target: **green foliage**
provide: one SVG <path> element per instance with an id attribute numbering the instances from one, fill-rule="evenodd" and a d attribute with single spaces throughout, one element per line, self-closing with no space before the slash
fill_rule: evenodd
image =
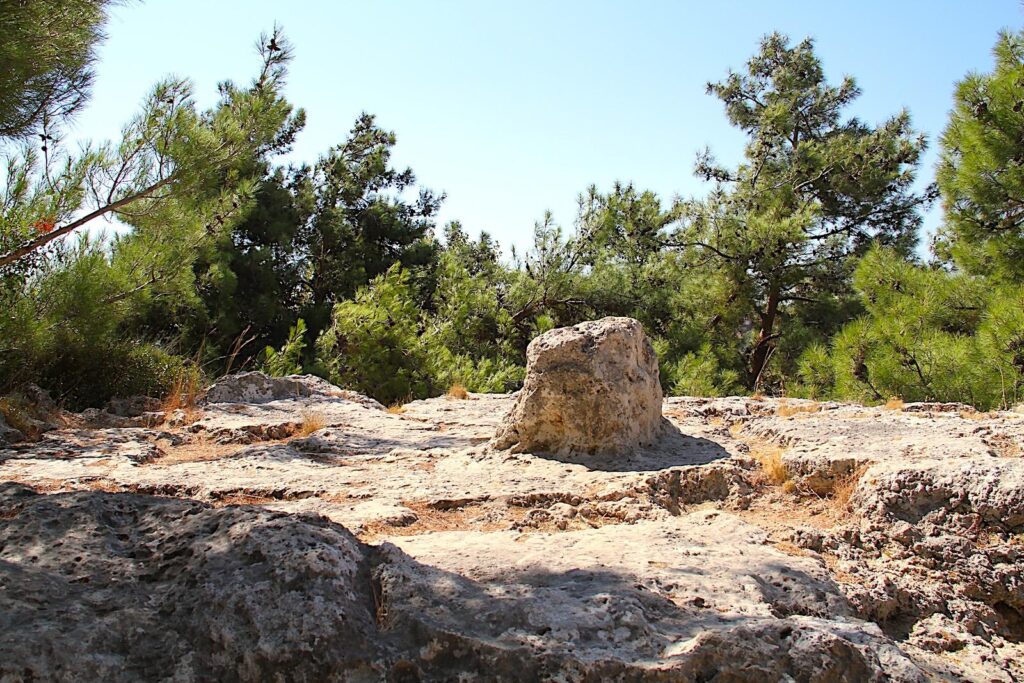
<path id="1" fill-rule="evenodd" d="M 303 280 L 310 300 L 301 312 L 314 334 L 324 328 L 334 303 L 353 296 L 358 289 L 399 262 L 411 272 L 429 264 L 434 256 L 432 241 L 428 239 L 433 226 L 433 218 L 444 198 L 420 187 L 416 200 L 409 202 L 404 195 L 415 190 L 416 179 L 411 169 L 398 170 L 392 167 L 391 158 L 396 139 L 394 134 L 378 127 L 373 116 L 364 113 L 357 120 L 344 143 L 330 150 L 309 172 L 309 183 L 304 186 L 311 212 L 296 236 L 298 253 L 306 264 Z"/>
<path id="2" fill-rule="evenodd" d="M 413 299 L 413 290 L 408 272 L 396 264 L 357 291 L 355 298 L 335 305 L 330 325 L 317 340 L 317 356 L 333 383 L 362 392 L 388 404 L 403 400 L 429 396 L 432 391 L 420 330 L 418 309 Z"/>
<path id="3" fill-rule="evenodd" d="M 0 306 L 6 313 L 0 317 L 0 386 L 9 391 L 26 382 L 37 383 L 53 392 L 55 397 L 76 408 L 99 405 L 112 397 L 140 394 L 162 397 L 185 366 L 182 359 L 153 344 L 141 343 L 122 334 L 122 326 L 132 307 L 128 299 L 110 300 L 121 288 L 125 275 L 98 246 L 83 240 L 67 257 L 66 265 L 49 272 L 25 293 L 0 290 Z"/>
<path id="4" fill-rule="evenodd" d="M 456 221 L 436 240 L 433 224 L 443 197 L 418 186 L 413 171 L 392 165 L 396 137 L 362 113 L 345 140 L 311 165 L 273 168 L 274 155 L 288 150 L 305 120 L 281 95 L 291 49 L 277 31 L 260 39 L 261 70 L 247 87 L 224 82 L 212 109 L 199 111 L 189 81 L 171 78 L 157 85 L 117 141 L 68 152 L 53 135 L 36 146 L 8 147 L 0 186 L 0 394 L 30 381 L 42 384 L 73 406 L 96 405 L 117 394 L 165 394 L 197 370 L 186 356 L 217 372 L 257 363 L 273 376 L 312 370 L 386 403 L 437 395 L 456 383 L 474 392 L 508 391 L 522 383 L 528 342 L 546 330 L 608 315 L 632 316 L 642 322 L 660 357 L 662 384 L 669 394 L 721 395 L 760 390 L 819 398 L 955 400 L 985 408 L 1010 405 L 1024 398 L 1024 225 L 1021 141 L 1024 137 L 1024 35 L 1001 35 L 994 73 L 969 76 L 958 86 L 956 108 L 944 135 L 940 181 L 948 218 L 937 245 L 942 267 L 913 261 L 921 209 L 935 194 L 911 189 L 924 144 L 904 111 L 874 126 L 844 114 L 860 93 L 852 78 L 829 84 L 810 40 L 793 45 L 779 34 L 767 35 L 744 69 L 708 86 L 747 141 L 743 161 L 724 169 L 707 152 L 698 157 L 697 174 L 715 185 L 705 198 L 664 204 L 656 194 L 624 183 L 583 192 L 572 230 L 564 230 L 549 213 L 535 225 L 532 247 L 505 263 L 487 232 L 474 241 Z M 87 92 L 93 50 L 108 2 L 75 1 L 80 16 L 41 17 L 37 27 L 24 18 L 53 4 L 42 0 L 0 10 L 0 24 L 12 37 L 0 50 L 12 73 L 0 76 L 0 136 L 18 136 L 76 110 Z M 61 239 L 101 216 L 115 217 L 131 230 L 112 238 Z M 61 55 L 36 40 L 42 30 L 54 31 Z M 37 82 L 53 86 L 40 100 Z"/>
<path id="5" fill-rule="evenodd" d="M 223 82 L 218 103 L 210 111 L 197 112 L 188 82 L 175 79 L 159 84 L 126 128 L 120 143 L 99 145 L 74 156 L 54 146 L 42 158 L 30 149 L 9 158 L 0 222 L 0 303 L 7 313 L 0 322 L 0 390 L 29 381 L 39 382 L 75 405 L 97 404 L 116 393 L 163 392 L 184 364 L 161 349 L 179 337 L 183 312 L 196 308 L 199 301 L 191 267 L 201 245 L 240 212 L 253 187 L 253 177 L 262 174 L 266 156 L 286 149 L 302 119 L 280 95 L 288 52 L 282 36 L 262 39 L 262 71 L 247 89 Z M 90 217 L 114 213 L 133 230 L 108 242 L 81 236 L 78 241 L 54 241 L 85 224 Z"/>
<path id="6" fill-rule="evenodd" d="M 709 344 L 705 344 L 695 352 L 688 352 L 676 362 L 668 364 L 662 363 L 663 383 L 668 384 L 670 395 L 710 396 L 714 397 L 738 393 L 741 389 L 739 372 L 721 366 L 721 361 L 712 351 Z"/>
<path id="7" fill-rule="evenodd" d="M 306 344 L 305 338 L 306 328 L 304 320 L 300 317 L 295 325 L 290 328 L 288 338 L 279 351 L 269 346 L 264 348 L 260 369 L 268 375 L 278 377 L 295 374 L 301 374 L 303 369 L 303 354 Z"/>
<path id="8" fill-rule="evenodd" d="M 78 111 L 86 101 L 93 81 L 96 46 L 102 38 L 107 9 L 116 2 L 107 0 L 0 0 L 0 64 L 4 65 L 0 73 L 0 138 L 20 137 L 43 129 L 42 136 L 54 132 L 50 126 Z"/>
<path id="9" fill-rule="evenodd" d="M 969 75 L 957 85 L 953 111 L 941 139 L 941 160 L 938 172 L 938 181 L 947 211 L 943 250 L 962 267 L 973 272 L 1015 282 L 1024 282 L 1024 132 L 1024 33 L 1001 33 L 994 51 L 996 63 L 992 73 Z"/>
<path id="10" fill-rule="evenodd" d="M 867 306 L 867 316 L 845 327 L 833 340 L 830 358 L 819 345 L 806 351 L 801 361 L 800 376 L 808 393 L 879 402 L 893 396 L 909 401 L 958 401 L 982 408 L 1007 407 L 1021 399 L 1024 380 L 1021 349 L 1024 338 L 1024 315 L 1020 314 L 1021 291 L 992 290 L 988 282 L 975 276 L 913 265 L 890 250 L 875 248 L 865 257 L 856 271 L 855 283 Z"/>
<path id="11" fill-rule="evenodd" d="M 779 342 L 794 319 L 827 333 L 843 320 L 815 319 L 819 313 L 844 310 L 841 299 L 850 297 L 850 274 L 855 260 L 872 241 L 892 245 L 907 254 L 912 246 L 920 219 L 917 208 L 929 198 L 911 191 L 915 171 L 925 141 L 913 131 L 906 111 L 873 128 L 856 119 L 842 119 L 844 109 L 861 93 L 848 76 L 838 85 L 828 85 L 810 39 L 791 47 L 785 36 L 768 35 L 743 72 L 730 72 L 725 80 L 708 85 L 708 91 L 723 101 L 729 121 L 747 135 L 744 162 L 732 170 L 718 166 L 708 152 L 698 158 L 697 173 L 717 186 L 705 200 L 682 202 L 676 207 L 681 224 L 670 241 L 677 247 L 701 253 L 702 266 L 718 270 L 729 284 L 728 305 L 746 309 L 734 333 L 741 340 L 746 387 L 756 389 L 765 384 L 770 362 L 782 348 Z M 801 350 L 790 345 L 788 357 L 781 357 L 784 373 Z"/>

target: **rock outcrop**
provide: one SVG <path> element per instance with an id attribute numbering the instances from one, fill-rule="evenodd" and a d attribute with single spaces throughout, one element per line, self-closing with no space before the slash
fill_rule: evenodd
<path id="1" fill-rule="evenodd" d="M 9 483 L 0 487 L 0 681 L 178 681 L 357 680 L 361 674 L 371 681 L 382 676 L 373 666 L 384 646 L 376 638 L 366 547 L 341 527 L 315 517 L 302 518 L 251 508 L 214 508 L 194 502 L 144 496 L 89 493 L 43 496 Z"/>
<path id="2" fill-rule="evenodd" d="M 202 681 L 207 680 L 413 681 L 630 680 L 706 679 L 713 674 L 729 680 L 924 680 L 920 671 L 876 626 L 849 617 L 847 605 L 822 568 L 811 560 L 789 557 L 765 545 L 757 530 L 732 516 L 703 512 L 667 523 L 611 526 L 577 534 L 568 548 L 560 534 L 537 534 L 520 543 L 510 534 L 448 533 L 407 541 L 410 554 L 393 545 L 368 546 L 337 525 L 315 516 L 294 516 L 248 506 L 215 508 L 195 502 L 126 494 L 78 493 L 43 496 L 17 485 L 0 486 L 0 680 Z M 694 559 L 672 564 L 681 551 Z M 520 559 L 509 563 L 510 547 Z"/>
<path id="3" fill-rule="evenodd" d="M 0 497 L 0 679 L 256 680 L 304 677 L 308 680 L 617 680 L 996 681 L 1024 681 L 1024 413 L 978 413 L 957 405 L 911 404 L 900 409 L 794 400 L 667 398 L 662 411 L 672 430 L 653 448 L 636 448 L 611 456 L 499 451 L 488 445 L 517 396 L 470 394 L 466 400 L 415 400 L 395 414 L 309 378 L 317 390 L 264 394 L 260 402 L 205 402 L 188 425 L 89 429 L 74 420 L 31 441 L 0 446 L 0 481 L 16 481 Z"/>
<path id="4" fill-rule="evenodd" d="M 0 412 L 0 445 L 7 444 L 12 444 L 24 440 L 24 435 L 18 430 L 8 425 L 3 414 Z"/>
<path id="5" fill-rule="evenodd" d="M 527 350 L 526 380 L 511 411 L 507 414 L 493 441 L 495 448 L 524 452 L 616 454 L 654 445 L 665 430 L 661 411 L 662 399 L 657 358 L 638 321 L 628 318 L 609 317 L 547 332 L 532 341 Z"/>
<path id="6" fill-rule="evenodd" d="M 281 377 L 272 377 L 261 372 L 251 371 L 230 375 L 221 379 L 206 390 L 205 403 L 230 403 L 259 404 L 280 400 L 317 397 L 330 398 L 342 398 L 374 408 L 383 410 L 384 406 L 378 402 L 356 392 L 343 390 L 320 378 L 310 375 L 292 375 Z"/>

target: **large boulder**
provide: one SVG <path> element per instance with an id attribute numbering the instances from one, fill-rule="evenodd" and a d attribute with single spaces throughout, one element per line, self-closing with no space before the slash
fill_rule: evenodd
<path id="1" fill-rule="evenodd" d="M 382 680 L 379 660 L 383 651 L 372 610 L 369 550 L 343 528 L 313 516 L 293 516 L 250 507 L 213 508 L 197 502 L 136 495 L 83 492 L 45 496 L 14 484 L 0 484 L 0 675 L 0 681 L 311 681 Z"/>
<path id="2" fill-rule="evenodd" d="M 657 357 L 638 320 L 622 317 L 609 317 L 543 333 L 531 342 L 527 351 L 527 374 L 524 386 L 511 411 L 507 414 L 492 443 L 495 448 L 524 452 L 614 454 L 640 447 L 653 446 L 663 431 L 662 400 Z"/>

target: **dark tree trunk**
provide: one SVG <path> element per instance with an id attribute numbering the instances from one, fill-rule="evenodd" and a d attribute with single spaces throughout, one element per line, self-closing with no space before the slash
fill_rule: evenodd
<path id="1" fill-rule="evenodd" d="M 779 336 L 773 333 L 780 300 L 780 293 L 777 287 L 773 287 L 770 291 L 764 312 L 758 312 L 761 323 L 760 328 L 749 356 L 748 370 L 749 386 L 755 392 L 759 391 L 764 368 L 774 347 L 774 340 Z"/>

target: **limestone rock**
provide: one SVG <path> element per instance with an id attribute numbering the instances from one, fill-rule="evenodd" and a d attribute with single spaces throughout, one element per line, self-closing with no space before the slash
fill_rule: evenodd
<path id="1" fill-rule="evenodd" d="M 654 444 L 663 433 L 662 400 L 657 357 L 639 322 L 629 318 L 609 317 L 547 332 L 532 340 L 527 351 L 527 374 L 524 386 L 493 440 L 494 447 L 519 452 L 573 452 L 615 454 Z"/>
<path id="2" fill-rule="evenodd" d="M 291 375 L 283 377 L 272 377 L 260 372 L 251 371 L 230 375 L 219 380 L 207 390 L 205 401 L 209 403 L 235 403 L 258 404 L 279 400 L 312 397 L 329 397 L 340 398 L 359 403 L 367 407 L 384 410 L 380 403 L 358 393 L 341 389 L 321 378 L 310 375 Z"/>
<path id="3" fill-rule="evenodd" d="M 518 397 L 474 394 L 471 401 L 429 399 L 410 403 L 397 415 L 327 390 L 255 403 L 209 402 L 183 427 L 94 429 L 71 422 L 32 441 L 0 446 L 0 481 L 15 480 L 43 491 L 85 491 L 69 496 L 14 495 L 0 507 L 0 635 L 0 680 L 22 680 L 58 659 L 83 667 L 36 678 L 83 680 L 117 676 L 142 680 L 332 680 L 510 681 L 528 679 L 651 681 L 682 680 L 918 680 L 1024 681 L 1024 415 L 1010 411 L 898 410 L 842 403 L 750 398 L 667 398 L 662 412 L 673 428 L 655 446 L 608 456 L 500 451 L 487 445 Z M 222 630 L 210 625 L 241 603 L 252 625 L 294 619 L 312 603 L 314 619 L 333 619 L 329 607 L 349 586 L 363 606 L 348 631 L 300 620 L 283 636 L 227 618 Z M 795 489 L 766 480 L 761 458 L 778 457 Z M 293 662 L 304 655 L 312 659 L 292 677 L 248 661 Z M 305 437 L 275 438 L 311 415 L 324 426 Z M 211 598 L 243 593 L 227 576 L 254 588 L 256 604 Z M 364 573 L 350 586 L 335 565 L 353 559 Z M 165 598 L 172 584 L 176 600 L 195 607 L 190 622 Z M 334 641 L 366 656 L 368 665 L 332 650 Z M 173 654 L 132 670 L 164 646 Z M 323 534 L 340 555 L 310 540 L 310 534 Z M 197 499 L 208 504 L 150 498 L 140 494 Z M 340 577 L 331 587 L 309 580 L 313 576 Z M 39 520 L 38 531 L 25 531 L 23 515 Z M 317 514 L 360 535 L 364 546 Z M 79 573 L 56 562 L 103 569 Z M 110 497 L 88 490 L 135 492 Z M 192 540 L 169 541 L 163 529 Z M 220 664 L 244 651 L 241 664 Z"/>
<path id="4" fill-rule="evenodd" d="M 0 445 L 16 443 L 25 439 L 24 435 L 18 430 L 8 425 L 2 413 L 0 413 Z"/>
<path id="5" fill-rule="evenodd" d="M 126 398 L 115 398 L 110 400 L 104 408 L 106 412 L 117 416 L 134 418 L 139 417 L 147 413 L 152 413 L 160 411 L 162 406 L 161 400 L 156 398 L 145 396 L 133 396 Z"/>
<path id="6" fill-rule="evenodd" d="M 253 508 L 214 508 L 194 502 L 125 494 L 80 493 L 42 496 L 18 486 L 0 484 L 0 670 L 0 680 L 96 681 L 301 680 L 354 680 L 362 672 L 375 681 L 373 662 L 378 657 L 366 547 L 342 528 L 317 518 L 300 518 Z"/>

